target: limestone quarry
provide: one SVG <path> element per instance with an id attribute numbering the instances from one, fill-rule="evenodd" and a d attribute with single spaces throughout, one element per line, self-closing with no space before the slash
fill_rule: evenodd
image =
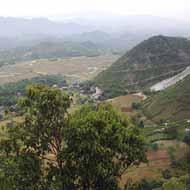
<path id="1" fill-rule="evenodd" d="M 182 80 L 189 75 L 190 75 L 190 66 L 188 66 L 184 71 L 170 78 L 164 80 L 154 85 L 150 88 L 152 92 L 153 91 L 161 91 L 173 85 Z"/>

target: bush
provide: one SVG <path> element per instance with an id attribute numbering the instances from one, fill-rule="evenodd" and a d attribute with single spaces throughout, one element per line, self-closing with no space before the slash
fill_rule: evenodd
<path id="1" fill-rule="evenodd" d="M 137 110 L 141 108 L 142 107 L 141 103 L 133 102 L 132 104 L 132 108 Z"/>
<path id="2" fill-rule="evenodd" d="M 170 179 L 172 176 L 171 171 L 168 169 L 162 171 L 162 175 L 164 179 Z"/>
<path id="3" fill-rule="evenodd" d="M 160 188 L 161 187 L 163 183 L 161 181 L 151 180 L 142 179 L 141 183 L 138 185 L 138 189 L 141 190 L 151 190 L 155 188 Z"/>

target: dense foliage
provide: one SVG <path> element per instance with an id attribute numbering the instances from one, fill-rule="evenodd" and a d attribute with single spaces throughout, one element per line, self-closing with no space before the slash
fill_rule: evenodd
<path id="1" fill-rule="evenodd" d="M 70 115 L 67 111 L 71 104 L 71 100 L 69 96 L 56 88 L 50 88 L 46 86 L 37 85 L 29 87 L 25 97 L 21 98 L 19 102 L 20 108 L 24 113 L 23 117 L 24 121 L 20 124 L 13 124 L 7 128 L 8 133 L 8 137 L 0 141 L 0 185 L 6 190 L 45 190 L 82 190 L 119 189 L 118 180 L 121 176 L 130 166 L 139 164 L 146 161 L 144 141 L 139 132 L 138 128 L 134 126 L 131 122 L 118 115 L 109 104 L 89 105 L 83 107 L 78 111 Z"/>
<path id="2" fill-rule="evenodd" d="M 45 75 L 47 76 L 43 76 L 35 77 L 31 79 L 27 79 L 19 81 L 15 83 L 8 83 L 1 86 L 0 87 L 0 106 L 10 106 L 15 105 L 19 96 L 24 94 L 25 92 L 26 86 L 32 84 L 44 84 L 50 86 L 54 85 L 55 84 L 60 87 L 66 85 L 66 82 L 64 77 L 60 75 Z"/>

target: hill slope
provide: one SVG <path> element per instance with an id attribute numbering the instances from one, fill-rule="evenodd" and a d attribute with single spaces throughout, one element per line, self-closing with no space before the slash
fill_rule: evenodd
<path id="1" fill-rule="evenodd" d="M 146 114 L 148 118 L 158 122 L 161 120 L 176 120 L 190 119 L 190 76 L 186 77 L 186 78 L 179 82 L 175 85 L 165 90 L 154 95 L 145 101 L 144 106 L 144 110 L 145 116 Z"/>
<path id="2" fill-rule="evenodd" d="M 162 80 L 166 79 L 175 75 L 183 71 L 186 67 L 190 65 L 190 41 L 184 38 L 175 37 L 155 36 L 141 43 L 134 48 L 128 52 L 117 61 L 107 70 L 99 74 L 94 80 L 97 85 L 104 90 L 106 97 L 111 97 L 126 93 L 126 91 L 144 89 L 151 86 L 156 83 Z"/>

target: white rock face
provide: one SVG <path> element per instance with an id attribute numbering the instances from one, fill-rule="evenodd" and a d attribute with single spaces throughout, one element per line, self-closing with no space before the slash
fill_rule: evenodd
<path id="1" fill-rule="evenodd" d="M 152 91 L 161 91 L 175 84 L 181 80 L 182 80 L 189 75 L 190 75 L 190 66 L 188 66 L 184 71 L 172 77 L 162 81 L 154 85 L 149 89 Z"/>

